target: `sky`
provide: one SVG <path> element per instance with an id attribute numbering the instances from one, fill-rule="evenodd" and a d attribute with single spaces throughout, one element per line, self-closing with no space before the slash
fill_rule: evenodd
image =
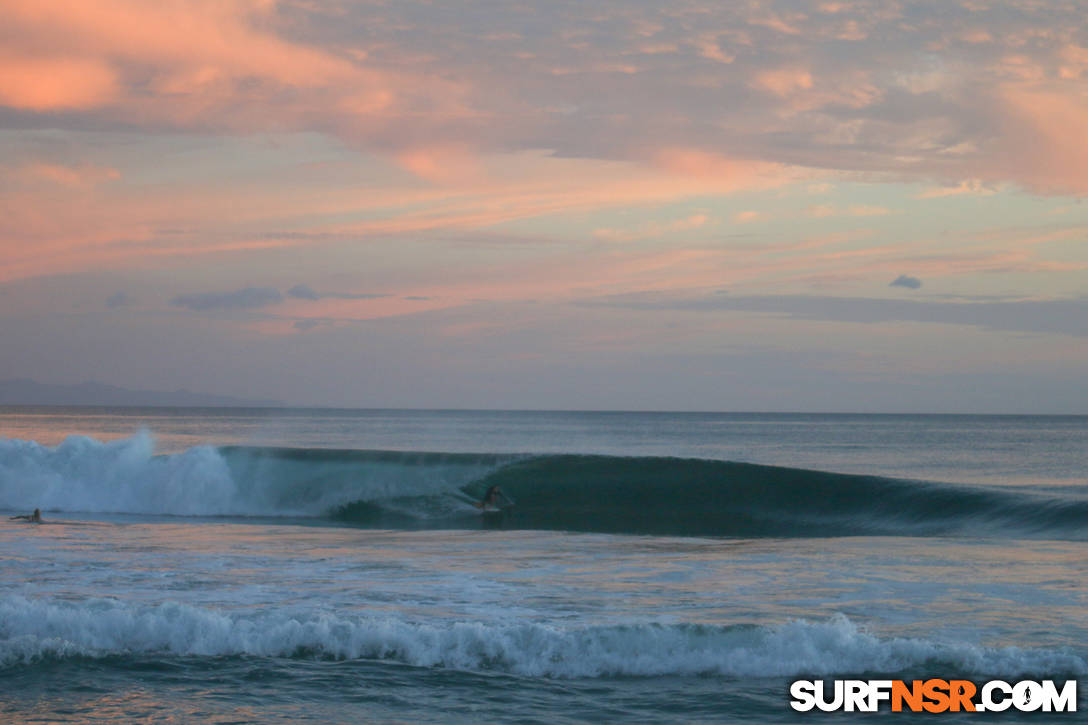
<path id="1" fill-rule="evenodd" d="M 137 389 L 196 391 L 336 407 L 992 413 L 1088 413 L 1088 2 L 1024 0 L 746 2 L 599 0 L 531 2 L 308 0 L 0 0 L 0 376 L 67 385 L 90 380 Z"/>

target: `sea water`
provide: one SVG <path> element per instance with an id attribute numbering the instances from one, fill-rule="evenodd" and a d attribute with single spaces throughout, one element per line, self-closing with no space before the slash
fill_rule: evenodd
<path id="1" fill-rule="evenodd" d="M 915 416 L 512 412 L 5 408 L 0 417 L 0 721 L 295 722 L 787 722 L 848 717 L 797 713 L 789 707 L 789 684 L 796 679 L 1078 679 L 1081 694 L 1078 713 L 944 715 L 940 720 L 1074 722 L 1083 717 L 1088 670 L 1088 417 Z M 481 517 L 474 503 L 495 483 L 517 502 L 503 517 Z M 39 507 L 42 524 L 7 520 Z"/>

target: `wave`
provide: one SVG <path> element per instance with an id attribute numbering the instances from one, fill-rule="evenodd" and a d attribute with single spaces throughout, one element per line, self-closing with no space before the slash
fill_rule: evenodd
<path id="1" fill-rule="evenodd" d="M 173 455 L 154 455 L 154 439 L 146 430 L 134 436 L 105 443 L 83 436 L 71 436 L 57 447 L 46 447 L 32 441 L 0 439 L 0 508 L 12 510 L 39 508 L 46 511 L 149 514 L 183 516 L 249 516 L 322 517 L 348 504 L 380 501 L 390 515 L 397 514 L 397 500 L 434 498 L 434 518 L 449 512 L 442 499 L 480 478 L 511 457 L 486 455 L 284 449 L 195 447 Z M 424 506 L 407 507 L 404 517 L 425 518 Z M 464 509 L 469 500 L 460 493 L 459 508 Z"/>
<path id="2" fill-rule="evenodd" d="M 0 667 L 11 668 L 53 659 L 122 656 L 249 656 L 340 660 L 365 659 L 468 671 L 497 671 L 525 676 L 561 678 L 624 676 L 699 675 L 770 677 L 856 673 L 900 673 L 918 669 L 987 676 L 1088 675 L 1088 662 L 1073 653 L 904 638 L 881 638 L 861 628 L 841 614 L 822 622 L 798 620 L 774 626 L 661 624 L 585 627 L 562 627 L 540 624 L 486 624 L 477 622 L 419 623 L 394 618 L 346 617 L 330 613 L 245 613 L 211 610 L 173 602 L 154 605 L 130 604 L 111 599 L 94 599 L 81 602 L 37 600 L 11 595 L 0 600 Z"/>
<path id="3" fill-rule="evenodd" d="M 1028 536 L 1080 540 L 1088 539 L 1088 500 L 1072 492 L 968 486 L 835 473 L 713 460 L 589 455 L 540 455 L 460 454 L 241 447 L 194 447 L 178 454 L 155 456 L 152 437 L 146 433 L 107 443 L 73 436 L 57 447 L 45 447 L 31 441 L 0 440 L 0 509 L 149 514 L 184 516 L 261 516 L 326 518 L 363 526 L 467 528 L 485 526 L 611 533 L 686 536 L 787 537 L 871 535 L 938 536 Z M 504 517 L 482 521 L 473 504 L 490 485 L 498 485 L 518 503 Z"/>

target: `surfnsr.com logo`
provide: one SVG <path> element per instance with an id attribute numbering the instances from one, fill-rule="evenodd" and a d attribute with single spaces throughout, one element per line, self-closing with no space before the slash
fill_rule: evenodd
<path id="1" fill-rule="evenodd" d="M 980 686 L 968 680 L 929 679 L 925 680 L 834 680 L 832 686 L 825 688 L 825 682 L 820 680 L 799 680 L 792 683 L 790 689 L 790 706 L 797 711 L 805 712 L 817 709 L 823 711 L 874 712 L 884 708 L 895 712 L 1001 712 L 1011 709 L 1023 712 L 1075 712 L 1077 708 L 1077 680 L 1068 680 L 1059 688 L 1053 680 L 1009 682 L 998 680 L 987 681 Z"/>

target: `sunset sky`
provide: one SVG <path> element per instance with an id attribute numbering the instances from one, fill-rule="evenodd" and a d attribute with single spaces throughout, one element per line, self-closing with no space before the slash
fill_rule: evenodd
<path id="1" fill-rule="evenodd" d="M 135 389 L 188 390 L 343 407 L 415 407 L 907 412 L 1088 412 L 1088 69 L 1088 4 L 1079 1 L 817 2 L 375 2 L 324 0 L 0 0 L 0 376 L 63 384 L 93 380 Z"/>

